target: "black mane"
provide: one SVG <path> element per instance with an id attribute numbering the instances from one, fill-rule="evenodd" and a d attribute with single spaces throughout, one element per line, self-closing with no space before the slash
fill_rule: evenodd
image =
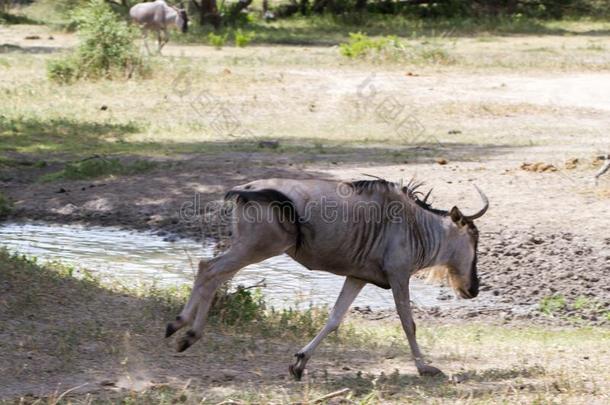
<path id="1" fill-rule="evenodd" d="M 358 194 L 380 192 L 384 193 L 395 192 L 401 192 L 411 199 L 415 204 L 424 209 L 435 214 L 446 216 L 448 211 L 433 208 L 427 201 L 432 190 L 430 189 L 426 195 L 419 189 L 425 184 L 412 178 L 405 186 L 383 179 L 369 180 L 361 180 L 348 183 L 355 191 Z"/>

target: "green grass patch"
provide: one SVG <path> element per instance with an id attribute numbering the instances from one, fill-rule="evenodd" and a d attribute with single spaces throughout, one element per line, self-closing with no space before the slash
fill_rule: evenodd
<path id="1" fill-rule="evenodd" d="M 43 153 L 54 152 L 83 153 L 98 151 L 104 152 L 109 148 L 114 150 L 127 148 L 121 141 L 124 136 L 140 130 L 140 125 L 134 122 L 118 123 L 111 120 L 97 121 L 84 121 L 68 117 L 43 117 L 31 114 L 8 117 L 0 114 L 0 151 L 11 151 L 23 153 Z M 111 146 L 116 143 L 115 148 Z"/>
<path id="2" fill-rule="evenodd" d="M 12 212 L 13 206 L 11 201 L 4 195 L 0 192 L 0 220 L 4 219 L 5 218 Z"/>
<path id="3" fill-rule="evenodd" d="M 433 39 L 416 43 L 400 41 L 396 36 L 389 36 L 373 38 L 365 34 L 359 32 L 357 33 L 350 33 L 350 37 L 348 43 L 342 43 L 339 48 L 341 54 L 346 57 L 353 59 L 365 59 L 378 62 L 395 62 L 415 64 L 442 64 L 446 65 L 454 63 L 455 59 L 440 42 Z"/>
<path id="4" fill-rule="evenodd" d="M 131 163 L 122 163 L 118 158 L 111 158 L 95 157 L 81 161 L 67 164 L 61 171 L 47 174 L 40 178 L 41 181 L 46 182 L 61 180 L 78 180 L 89 179 L 114 175 L 133 175 L 151 170 L 158 165 L 154 162 L 143 160 L 138 160 Z"/>
<path id="5" fill-rule="evenodd" d="M 217 49 L 221 49 L 225 44 L 227 40 L 228 36 L 228 34 L 227 33 L 223 34 L 217 34 L 210 32 L 207 36 L 208 43 L 213 46 Z"/>
<path id="6" fill-rule="evenodd" d="M 567 304 L 565 297 L 561 295 L 554 295 L 550 296 L 547 296 L 542 299 L 539 304 L 539 310 L 543 313 L 547 315 L 552 315 L 566 308 Z"/>
<path id="7" fill-rule="evenodd" d="M 252 42 L 253 39 L 255 39 L 256 35 L 254 32 L 251 32 L 245 31 L 241 29 L 237 29 L 234 34 L 234 38 L 235 44 L 238 47 L 245 47 Z"/>

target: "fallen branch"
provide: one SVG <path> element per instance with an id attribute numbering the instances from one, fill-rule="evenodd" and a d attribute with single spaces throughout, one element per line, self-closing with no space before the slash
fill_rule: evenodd
<path id="1" fill-rule="evenodd" d="M 246 290 L 250 289 L 259 288 L 265 288 L 266 286 L 266 282 L 265 284 L 266 279 L 264 278 L 260 280 L 260 281 L 253 285 L 245 287 L 243 286 L 238 286 L 238 289 Z"/>
<path id="2" fill-rule="evenodd" d="M 351 392 L 351 389 L 347 388 L 343 388 L 343 389 L 327 394 L 314 400 L 313 403 L 316 404 L 324 402 L 332 398 L 340 396 L 347 394 Z"/>

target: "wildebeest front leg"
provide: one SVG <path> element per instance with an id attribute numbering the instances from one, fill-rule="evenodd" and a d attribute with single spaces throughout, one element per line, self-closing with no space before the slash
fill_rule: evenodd
<path id="1" fill-rule="evenodd" d="M 143 45 L 146 50 L 147 54 L 150 55 L 151 53 L 151 52 L 148 45 L 148 32 L 146 28 L 142 28 L 142 37 Z"/>
<path id="2" fill-rule="evenodd" d="M 158 53 L 161 54 L 161 52 L 163 45 L 163 41 L 162 30 L 157 30 L 157 35 L 158 49 Z"/>
<path id="3" fill-rule="evenodd" d="M 349 308 L 358 294 L 367 282 L 355 278 L 347 277 L 337 300 L 329 316 L 327 323 L 314 339 L 303 348 L 295 355 L 297 358 L 295 364 L 289 367 L 289 371 L 296 379 L 300 380 L 307 363 L 316 348 L 327 335 L 338 328 L 346 313 Z"/>
<path id="4" fill-rule="evenodd" d="M 409 291 L 409 283 L 408 279 L 391 282 L 391 286 L 397 310 L 404 330 L 406 334 L 417 369 L 419 374 L 431 376 L 442 373 L 441 369 L 425 364 L 423 357 L 416 341 L 416 329 L 411 310 Z"/>
<path id="5" fill-rule="evenodd" d="M 159 52 L 160 53 L 162 48 L 169 42 L 170 36 L 169 32 L 166 28 L 164 31 L 163 29 L 162 43 L 160 47 Z"/>

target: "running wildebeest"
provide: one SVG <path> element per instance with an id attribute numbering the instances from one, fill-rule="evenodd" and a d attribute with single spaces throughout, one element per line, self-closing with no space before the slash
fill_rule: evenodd
<path id="1" fill-rule="evenodd" d="M 148 52 L 150 53 L 147 42 L 148 31 L 153 31 L 157 32 L 158 50 L 159 54 L 162 48 L 169 40 L 169 35 L 168 28 L 175 27 L 179 29 L 185 34 L 188 30 L 188 16 L 185 9 L 168 5 L 164 0 L 157 0 L 156 1 L 140 3 L 133 6 L 130 10 L 130 16 L 132 20 L 141 26 L 143 34 L 144 43 Z"/>
<path id="2" fill-rule="evenodd" d="M 348 182 L 309 180 L 270 179 L 256 181 L 231 189 L 224 198 L 234 202 L 231 249 L 216 258 L 200 261 L 199 269 L 190 298 L 179 316 L 167 325 L 166 338 L 188 324 L 192 327 L 178 342 L 177 351 L 183 351 L 200 339 L 216 289 L 245 266 L 285 253 L 309 269 L 325 271 L 346 277 L 345 282 L 327 323 L 315 338 L 295 355 L 298 359 L 289 369 L 294 378 L 300 379 L 308 361 L 321 341 L 339 326 L 348 309 L 362 288 L 368 283 L 392 290 L 397 310 L 420 375 L 435 375 L 442 371 L 425 363 L 417 343 L 409 296 L 409 278 L 417 271 L 443 265 L 445 276 L 460 298 L 475 298 L 480 290 L 477 273 L 477 246 L 479 235 L 473 221 L 485 213 L 489 205 L 487 197 L 476 187 L 485 207 L 473 215 L 464 215 L 456 206 L 448 211 L 434 209 L 427 202 L 429 193 L 422 200 L 415 181 L 403 186 L 383 180 Z"/>

